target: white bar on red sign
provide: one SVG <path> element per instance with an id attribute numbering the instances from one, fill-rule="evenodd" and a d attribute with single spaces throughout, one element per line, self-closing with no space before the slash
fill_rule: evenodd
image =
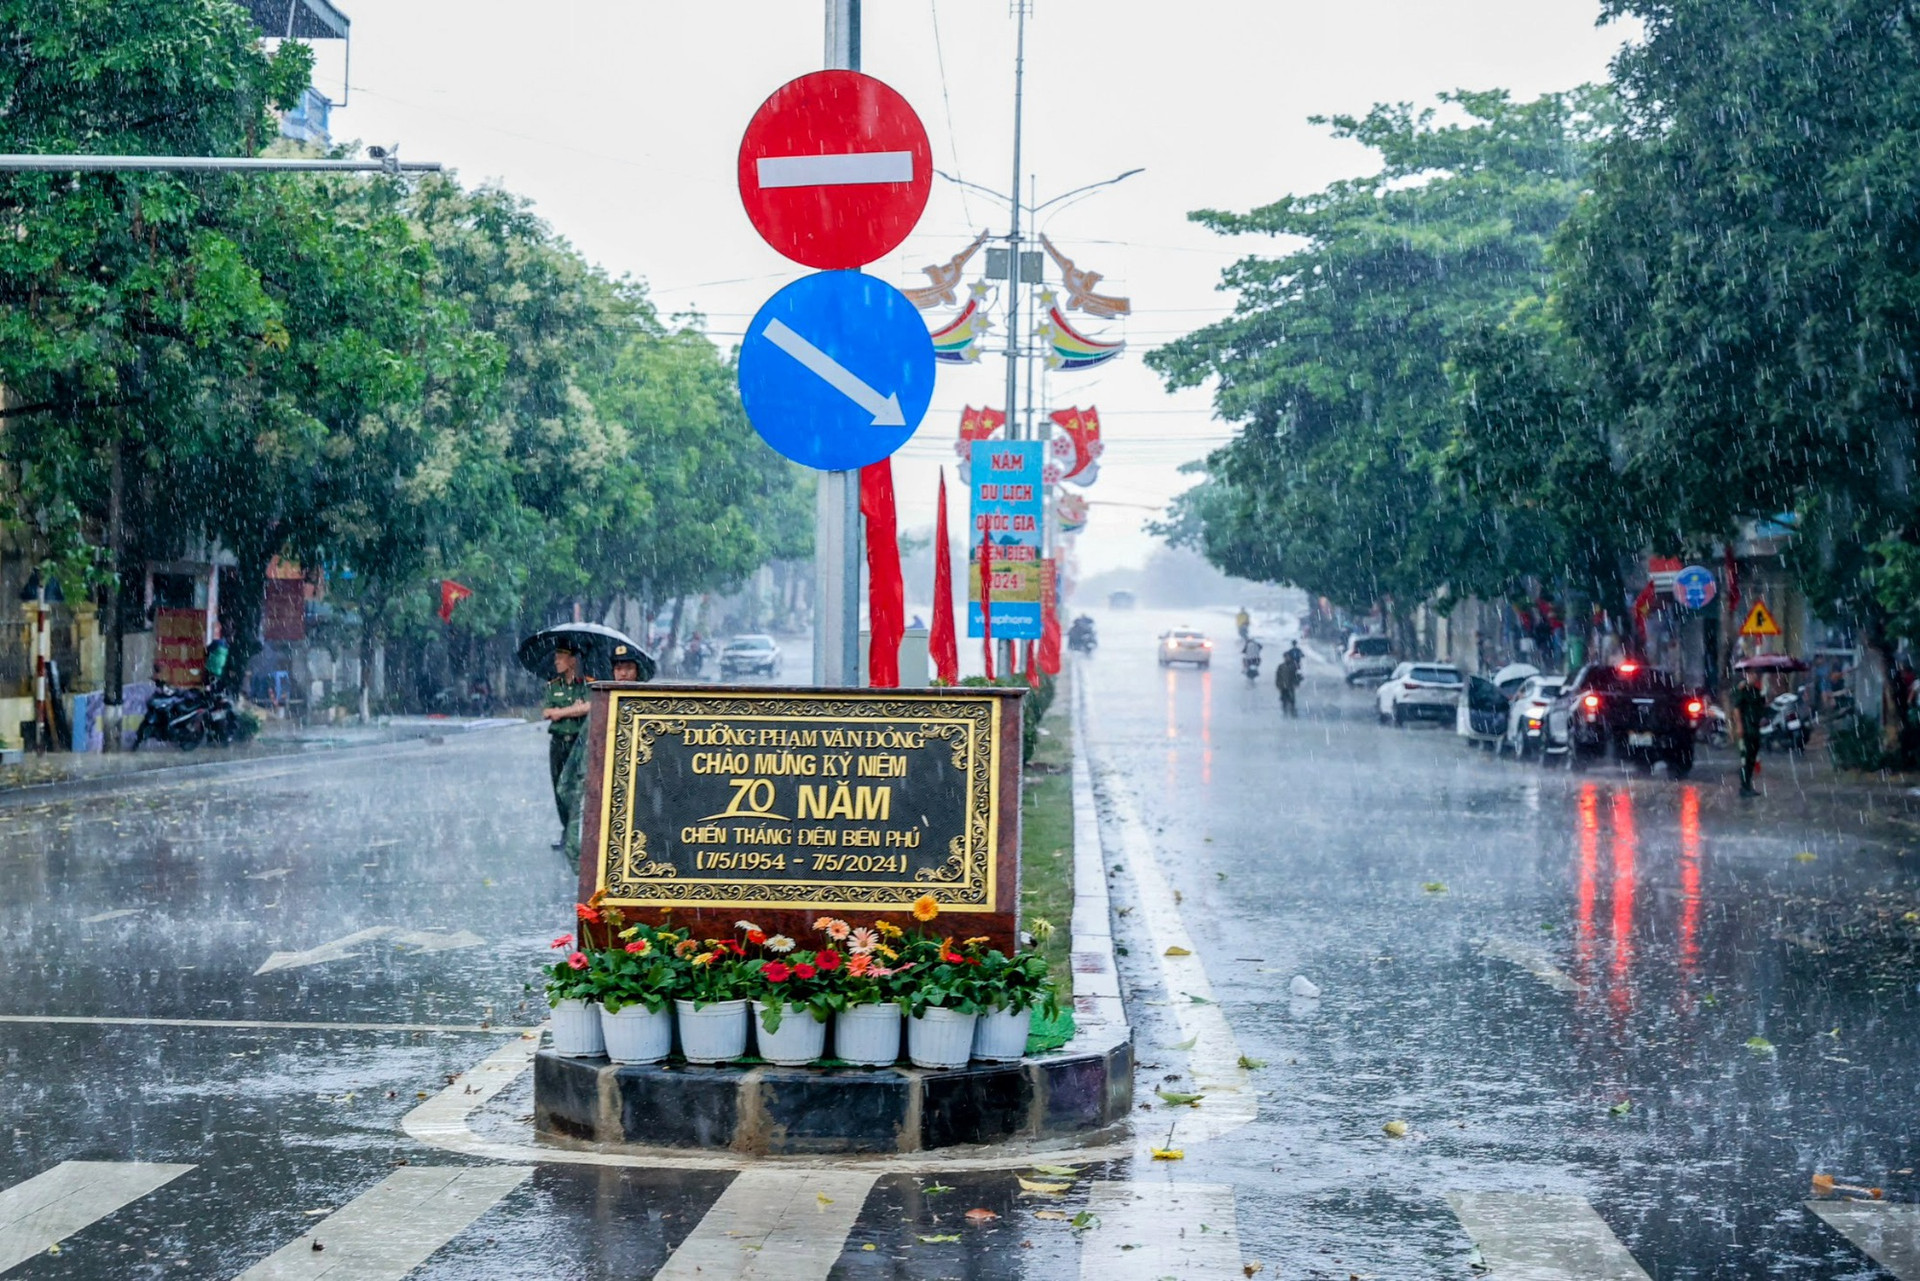
<path id="1" fill-rule="evenodd" d="M 909 151 L 878 151 L 826 155 L 761 157 L 756 161 L 759 185 L 764 189 L 880 183 L 908 183 L 913 181 L 913 153 Z"/>

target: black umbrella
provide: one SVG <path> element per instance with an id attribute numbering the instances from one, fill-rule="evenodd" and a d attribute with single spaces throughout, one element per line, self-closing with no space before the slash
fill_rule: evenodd
<path id="1" fill-rule="evenodd" d="M 582 672 L 590 679 L 610 679 L 611 652 L 618 645 L 628 646 L 636 657 L 641 681 L 651 680 L 657 669 L 656 661 L 627 636 L 618 630 L 592 623 L 567 623 L 547 628 L 528 637 L 519 648 L 517 656 L 525 669 L 544 680 L 554 675 L 553 654 L 563 641 L 582 655 Z"/>
<path id="2" fill-rule="evenodd" d="M 1741 660 L 1734 664 L 1735 669 L 1741 671 L 1750 671 L 1795 673 L 1809 671 L 1810 667 L 1806 662 L 1790 656 L 1775 654 L 1764 654 Z"/>

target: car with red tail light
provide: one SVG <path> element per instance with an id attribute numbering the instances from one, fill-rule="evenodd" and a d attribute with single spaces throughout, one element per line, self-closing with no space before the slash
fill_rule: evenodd
<path id="1" fill-rule="evenodd" d="M 1628 763 L 1645 773 L 1663 761 L 1673 777 L 1684 777 L 1693 767 L 1696 736 L 1709 714 L 1705 698 L 1684 688 L 1673 674 L 1632 659 L 1610 664 L 1590 664 L 1582 668 L 1548 707 L 1542 739 L 1543 763 L 1559 763 L 1573 771 L 1604 757 Z"/>

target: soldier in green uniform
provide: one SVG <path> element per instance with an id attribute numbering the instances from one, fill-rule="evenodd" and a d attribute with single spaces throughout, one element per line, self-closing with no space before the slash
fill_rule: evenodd
<path id="1" fill-rule="evenodd" d="M 557 812 L 563 827 L 563 840 L 555 842 L 555 848 L 562 848 L 565 830 L 571 816 L 569 801 L 561 777 L 587 723 L 589 687 L 581 671 L 581 656 L 567 641 L 561 641 L 554 651 L 555 677 L 549 682 L 544 699 L 542 716 L 550 724 L 549 765 Z"/>
<path id="2" fill-rule="evenodd" d="M 1769 703 L 1761 686 L 1762 674 L 1756 671 L 1748 671 L 1731 695 L 1731 705 L 1740 739 L 1740 795 L 1745 796 L 1757 795 L 1753 782 L 1761 749 L 1762 729 L 1769 711 Z"/>
<path id="3" fill-rule="evenodd" d="M 637 682 L 641 680 L 640 671 L 640 656 L 634 648 L 623 641 L 614 645 L 610 654 L 612 679 L 617 682 Z"/>

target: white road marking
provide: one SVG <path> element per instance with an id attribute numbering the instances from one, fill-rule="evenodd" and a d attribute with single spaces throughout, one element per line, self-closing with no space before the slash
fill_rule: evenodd
<path id="1" fill-rule="evenodd" d="M 411 1167 L 399 1169 L 271 1256 L 248 1269 L 235 1281 L 399 1281 L 523 1182 L 532 1172 L 529 1166 L 482 1166 L 474 1167 Z"/>
<path id="2" fill-rule="evenodd" d="M 761 189 L 913 182 L 913 153 L 909 151 L 874 151 L 868 152 L 758 158 L 756 165 L 758 181 Z"/>
<path id="3" fill-rule="evenodd" d="M 1085 742 L 1085 678 L 1076 666 L 1073 682 L 1074 729 L 1079 745 L 1072 757 L 1074 900 L 1071 922 L 1071 958 L 1076 1040 L 1105 1031 L 1124 1032 L 1127 1022 L 1113 959 L 1112 922 L 1105 861 Z"/>
<path id="4" fill-rule="evenodd" d="M 1852 1244 L 1900 1281 L 1920 1281 L 1920 1205 L 1876 1202 L 1808 1201 L 1807 1208 L 1840 1233 Z"/>
<path id="5" fill-rule="evenodd" d="M 259 872 L 243 874 L 245 879 L 264 880 L 278 879 L 288 876 L 291 871 L 291 867 L 280 867 Z"/>
<path id="6" fill-rule="evenodd" d="M 348 959 L 358 954 L 350 950 L 359 944 L 387 938 L 399 945 L 410 946 L 423 951 L 434 951 L 483 945 L 485 940 L 463 929 L 452 933 L 406 930 L 393 926 L 377 926 L 361 930 L 304 951 L 294 952 L 276 951 L 254 972 L 256 976 L 285 969 L 298 968 Z"/>
<path id="7" fill-rule="evenodd" d="M 1224 1281 L 1245 1276 L 1237 1235 L 1234 1194 L 1232 1185 L 1104 1182 L 1092 1185 L 1087 1206 L 1099 1219 L 1099 1224 L 1083 1233 L 1080 1270 L 1081 1281 L 1153 1281 L 1175 1276 L 1184 1281 Z"/>
<path id="8" fill-rule="evenodd" d="M 530 1066 L 540 1041 L 537 1028 L 496 1049 L 473 1068 L 455 1078 L 437 1094 L 415 1107 L 402 1118 L 402 1130 L 419 1142 L 463 1151 L 467 1140 L 479 1141 L 467 1124 L 471 1114 L 505 1088 Z"/>
<path id="9" fill-rule="evenodd" d="M 95 924 L 140 914 L 145 909 L 134 909 L 129 908 L 105 911 L 82 919 L 81 924 Z"/>
<path id="10" fill-rule="evenodd" d="M 872 426 L 901 427 L 907 423 L 896 393 L 883 397 L 874 389 L 826 353 L 776 318 L 769 321 L 762 332 L 768 340 L 848 399 L 864 412 L 872 415 Z"/>
<path id="11" fill-rule="evenodd" d="M 235 1020 L 176 1018 L 0 1014 L 0 1024 L 30 1024 L 228 1029 L 235 1030 L 289 1030 L 517 1035 L 531 1033 L 533 1029 L 510 1026 L 491 1027 L 474 1025 Z"/>
<path id="12" fill-rule="evenodd" d="M 877 1174 L 850 1170 L 828 1173 L 750 1168 L 737 1176 L 655 1277 L 655 1281 L 755 1281 L 778 1278 L 782 1281 L 825 1281 L 837 1261 Z"/>
<path id="13" fill-rule="evenodd" d="M 1497 937 L 1481 942 L 1479 949 L 1483 955 L 1505 960 L 1521 968 L 1555 990 L 1569 992 L 1584 991 L 1584 986 L 1553 965 L 1542 950 L 1518 940 Z"/>
<path id="14" fill-rule="evenodd" d="M 0 1273 L 48 1250 L 60 1241 L 193 1169 L 191 1164 L 67 1161 L 0 1193 Z"/>
<path id="15" fill-rule="evenodd" d="M 1498 1281 L 1651 1281 L 1584 1197 L 1569 1195 L 1460 1192 L 1447 1194 L 1450 1205 Z"/>
<path id="16" fill-rule="evenodd" d="M 1103 773 L 1102 787 L 1120 833 L 1124 865 L 1139 895 L 1138 916 L 1147 932 L 1182 1039 L 1194 1041 L 1188 1057 L 1193 1091 L 1206 1096 L 1198 1106 L 1158 1110 L 1158 1119 L 1174 1125 L 1173 1146 L 1215 1138 L 1253 1121 L 1258 1105 L 1247 1070 L 1240 1066 L 1241 1050 L 1212 990 L 1200 951 L 1187 929 L 1123 780 L 1111 771 Z M 1142 1146 L 1166 1143 L 1167 1136 L 1150 1117 L 1140 1120 Z M 1091 751 L 1090 736 L 1083 735 L 1083 750 Z"/>

